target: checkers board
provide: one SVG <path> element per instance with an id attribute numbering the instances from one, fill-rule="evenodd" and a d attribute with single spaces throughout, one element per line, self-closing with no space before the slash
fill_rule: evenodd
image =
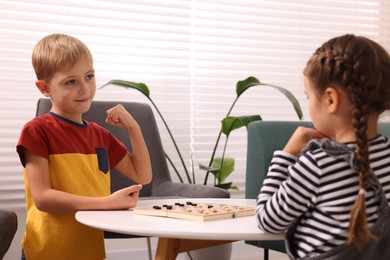
<path id="1" fill-rule="evenodd" d="M 134 207 L 134 213 L 136 214 L 152 216 L 156 216 L 180 219 L 196 221 L 208 221 L 242 217 L 249 216 L 253 216 L 255 212 L 255 207 L 225 204 L 213 203 L 195 203 L 188 201 L 189 202 L 181 203 L 167 204 L 150 206 Z"/>

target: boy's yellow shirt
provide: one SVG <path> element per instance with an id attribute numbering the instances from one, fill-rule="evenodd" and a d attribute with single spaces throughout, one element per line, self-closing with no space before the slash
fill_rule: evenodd
<path id="1" fill-rule="evenodd" d="M 92 197 L 101 197 L 110 195 L 110 166 L 118 163 L 127 152 L 127 148 L 103 128 L 93 123 L 87 123 L 83 125 L 68 122 L 50 114 L 47 114 L 27 124 L 22 133 L 17 149 L 23 165 L 24 161 L 22 150 L 27 149 L 43 157 L 48 156 L 52 188 L 69 193 Z M 24 176 L 26 192 L 27 213 L 26 230 L 22 244 L 27 260 L 42 259 L 69 260 L 73 259 L 88 260 L 105 259 L 105 254 L 103 231 L 79 223 L 75 218 L 75 212 L 65 213 L 50 213 L 41 211 L 36 208 L 31 196 L 28 179 L 24 169 Z"/>

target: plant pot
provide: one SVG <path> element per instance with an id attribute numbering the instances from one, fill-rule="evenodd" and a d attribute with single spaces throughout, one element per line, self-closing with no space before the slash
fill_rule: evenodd
<path id="1" fill-rule="evenodd" d="M 210 259 L 215 260 L 229 260 L 231 259 L 232 249 L 232 243 L 228 243 L 220 245 L 205 248 L 191 251 L 190 252 L 192 259 L 186 254 L 183 254 L 185 260 L 206 260 Z"/>

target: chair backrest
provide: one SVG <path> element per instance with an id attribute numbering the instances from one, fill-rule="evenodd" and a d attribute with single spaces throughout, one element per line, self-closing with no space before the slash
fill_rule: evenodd
<path id="1" fill-rule="evenodd" d="M 390 138 L 390 122 L 380 122 L 378 125 L 378 129 L 379 133 L 380 133 L 385 136 L 389 138 Z"/>
<path id="2" fill-rule="evenodd" d="M 151 183 L 147 185 L 144 185 L 140 193 L 140 197 L 147 197 L 152 196 L 153 186 L 158 186 L 161 181 L 171 180 L 159 132 L 152 109 L 147 103 L 127 102 L 120 102 L 133 117 L 138 122 L 144 137 L 149 153 L 152 165 L 153 179 Z M 110 125 L 105 122 L 106 116 L 106 111 L 119 103 L 119 102 L 107 101 L 93 101 L 91 107 L 88 112 L 83 115 L 83 118 L 88 121 L 95 122 L 108 130 L 116 137 L 124 143 L 131 152 L 131 144 L 127 132 L 122 128 Z M 115 170 L 114 168 L 111 172 L 111 191 L 113 192 L 117 190 L 133 184 L 133 182 Z M 36 116 L 42 115 L 50 111 L 51 107 L 51 103 L 50 99 L 42 98 L 38 100 Z"/>
<path id="3" fill-rule="evenodd" d="M 250 123 L 248 126 L 247 155 L 245 195 L 246 198 L 257 198 L 264 179 L 268 172 L 268 168 L 272 158 L 274 151 L 282 149 L 298 126 L 314 127 L 312 123 L 307 121 L 256 121 Z M 382 134 L 390 138 L 390 122 L 381 122 L 378 126 L 378 131 Z"/>
<path id="4" fill-rule="evenodd" d="M 251 122 L 248 126 L 247 145 L 246 183 L 245 186 L 245 197 L 249 199 L 257 198 L 264 179 L 267 174 L 269 165 L 274 151 L 282 149 L 289 139 L 292 134 L 298 126 L 304 126 L 311 127 L 313 123 L 301 121 L 257 121 Z"/>
<path id="5" fill-rule="evenodd" d="M 8 250 L 11 244 L 18 227 L 17 215 L 12 211 L 4 210 L 0 210 L 0 259 L 3 259 L 4 256 Z"/>

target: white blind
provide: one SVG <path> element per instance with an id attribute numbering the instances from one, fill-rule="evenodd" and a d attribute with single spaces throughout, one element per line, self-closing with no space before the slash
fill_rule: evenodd
<path id="1" fill-rule="evenodd" d="M 235 83 L 251 75 L 255 76 L 263 82 L 274 84 L 288 88 L 300 100 L 304 113 L 304 119 L 309 120 L 302 84 L 302 71 L 307 60 L 320 44 L 332 37 L 347 33 L 353 33 L 368 36 L 372 39 L 385 42 L 389 36 L 381 33 L 381 29 L 389 24 L 381 21 L 379 13 L 390 8 L 385 1 L 303 1 L 236 1 L 232 0 L 216 1 L 204 1 L 193 1 L 193 85 L 192 89 L 193 123 L 197 127 L 193 128 L 195 161 L 207 162 L 220 126 L 218 123 L 226 114 L 235 97 Z M 260 114 L 264 120 L 298 120 L 291 105 L 278 91 L 266 88 L 251 88 L 241 96 L 232 114 L 237 116 L 244 115 Z M 240 191 L 244 191 L 246 163 L 246 129 L 244 128 L 232 133 L 228 143 L 227 155 L 236 159 L 236 169 L 231 178 L 239 187 Z M 222 154 L 222 145 L 218 153 Z M 382 19 L 389 16 L 383 15 Z"/>
<path id="2" fill-rule="evenodd" d="M 36 42 L 47 34 L 64 33 L 77 37 L 88 45 L 93 55 L 98 87 L 113 78 L 146 83 L 150 88 L 151 96 L 161 111 L 169 125 L 182 152 L 189 171 L 195 170 L 198 184 L 203 181 L 204 172 L 198 169 L 198 163 L 208 163 L 220 126 L 220 121 L 226 114 L 235 97 L 235 83 L 250 76 L 255 76 L 263 82 L 279 85 L 287 88 L 300 100 L 306 120 L 309 120 L 302 88 L 301 72 L 307 59 L 320 44 L 331 37 L 347 33 L 353 33 L 368 36 L 390 48 L 389 5 L 386 0 L 361 1 L 355 0 L 282 1 L 238 0 L 148 0 L 84 1 L 62 0 L 8 1 L 0 0 L 0 81 L 0 122 L 0 207 L 24 207 L 24 195 L 23 176 L 15 148 L 22 126 L 35 115 L 36 102 L 41 95 L 34 85 L 35 77 L 31 64 L 31 52 Z M 280 93 L 271 88 L 251 88 L 242 96 L 233 111 L 232 115 L 245 115 L 260 114 L 264 120 L 297 120 L 292 107 Z M 232 133 L 228 144 L 227 155 L 236 158 L 236 170 L 228 180 L 234 182 L 240 190 L 231 194 L 238 197 L 243 196 L 245 178 L 246 130 L 241 129 Z M 139 92 L 112 86 L 97 91 L 96 99 L 103 100 L 132 101 L 149 102 Z M 183 172 L 179 159 L 175 155 L 174 148 L 160 119 L 156 115 L 166 151 L 174 161 L 179 170 Z M 221 156 L 223 137 L 216 156 Z M 171 176 L 177 180 L 172 170 Z"/>

